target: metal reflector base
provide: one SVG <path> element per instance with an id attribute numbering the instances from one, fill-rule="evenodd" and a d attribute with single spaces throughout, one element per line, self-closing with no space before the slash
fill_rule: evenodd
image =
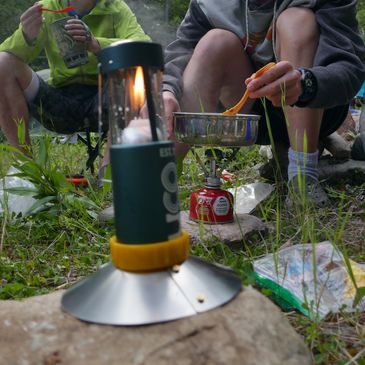
<path id="1" fill-rule="evenodd" d="M 101 270 L 71 287 L 62 297 L 62 309 L 78 319 L 99 324 L 132 326 L 156 323 L 174 320 L 207 311 L 220 306 L 232 300 L 241 291 L 241 282 L 239 278 L 230 268 L 210 264 L 195 257 L 191 257 L 180 266 L 167 270 L 149 273 L 136 273 L 126 272 L 118 269 L 111 263 L 104 265 Z"/>

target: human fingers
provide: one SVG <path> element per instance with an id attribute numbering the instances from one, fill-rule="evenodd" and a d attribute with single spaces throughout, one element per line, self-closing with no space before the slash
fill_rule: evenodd
<path id="1" fill-rule="evenodd" d="M 300 89 L 296 85 L 287 87 L 289 86 L 284 85 L 279 93 L 276 93 L 271 95 L 267 95 L 266 98 L 271 101 L 274 106 L 277 107 L 281 107 L 285 105 L 292 105 L 296 103 L 301 93 Z"/>
<path id="2" fill-rule="evenodd" d="M 167 130 L 168 138 L 170 138 L 173 136 L 174 122 L 174 118 L 173 114 L 174 112 L 178 112 L 181 110 L 178 102 L 174 94 L 166 90 L 163 94 L 164 107 L 165 115 L 167 126 Z"/>
<path id="3" fill-rule="evenodd" d="M 38 35 L 43 22 L 43 17 L 41 11 L 41 3 L 37 3 L 28 9 L 21 15 L 20 20 L 21 25 L 23 33 L 25 37 L 28 41 L 32 41 L 37 38 Z"/>
<path id="4" fill-rule="evenodd" d="M 298 71 L 294 70 L 291 75 L 285 75 L 282 77 L 267 85 L 266 85 L 256 92 L 249 95 L 253 98 L 266 96 L 272 102 L 274 106 L 291 105 L 295 103 L 298 99 L 302 92 L 302 87 L 300 81 L 300 76 L 299 80 L 296 74 Z"/>
<path id="5" fill-rule="evenodd" d="M 42 16 L 41 10 L 42 6 L 43 5 L 39 2 L 35 2 L 33 6 L 30 7 L 22 13 L 20 17 L 20 21 L 21 21 L 29 17 L 31 17 L 35 15 L 39 15 Z"/>
<path id="6" fill-rule="evenodd" d="M 76 41 L 90 43 L 92 38 L 92 35 L 89 29 L 85 23 L 78 19 L 72 19 L 66 22 L 65 28 L 68 34 L 72 36 Z"/>
<path id="7" fill-rule="evenodd" d="M 281 98 L 284 91 L 289 99 L 298 98 L 301 93 L 300 72 L 296 70 L 292 64 L 286 61 L 282 61 L 261 76 L 254 79 L 252 78 L 247 80 L 247 88 L 251 98 L 268 97 L 274 99 Z M 287 93 L 290 89 L 290 95 Z"/>

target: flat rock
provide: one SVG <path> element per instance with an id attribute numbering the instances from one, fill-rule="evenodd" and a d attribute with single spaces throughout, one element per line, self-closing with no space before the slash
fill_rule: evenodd
<path id="1" fill-rule="evenodd" d="M 352 159 L 345 161 L 342 160 L 340 161 L 332 159 L 320 159 L 318 167 L 319 167 L 319 176 L 320 180 L 325 180 L 331 183 L 337 183 L 340 181 L 345 181 L 349 183 L 357 184 L 361 184 L 365 182 L 365 161 L 352 160 Z"/>
<path id="2" fill-rule="evenodd" d="M 257 234 L 265 234 L 268 228 L 259 218 L 248 214 L 236 214 L 235 221 L 231 223 L 221 224 L 205 224 L 196 222 L 189 220 L 189 211 L 181 211 L 181 227 L 186 230 L 189 235 L 192 244 L 198 244 L 213 238 L 217 238 L 225 243 L 233 249 L 241 249 L 243 242 L 249 241 Z"/>
<path id="3" fill-rule="evenodd" d="M 122 365 L 228 365 L 304 365 L 311 364 L 311 356 L 303 341 L 290 325 L 278 308 L 265 297 L 252 288 L 245 288 L 234 300 L 224 306 L 208 312 L 176 321 L 154 325 L 134 327 L 120 327 L 92 325 L 78 320 L 62 312 L 60 308 L 61 291 L 20 301 L 0 301 L 0 363 L 12 365 L 54 365 L 58 364 L 77 365 Z"/>
<path id="4" fill-rule="evenodd" d="M 349 111 L 346 118 L 340 127 L 338 128 L 337 133 L 339 134 L 346 139 L 351 135 L 355 134 L 358 132 L 359 128 L 359 114 L 354 115 Z"/>
<path id="5" fill-rule="evenodd" d="M 350 158 L 351 154 L 351 150 L 350 143 L 347 141 L 340 135 L 336 132 L 335 132 L 323 139 L 324 148 L 331 153 L 334 158 L 340 160 L 346 160 Z"/>

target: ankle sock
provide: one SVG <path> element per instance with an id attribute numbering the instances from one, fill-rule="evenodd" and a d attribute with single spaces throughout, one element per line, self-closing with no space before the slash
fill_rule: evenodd
<path id="1" fill-rule="evenodd" d="M 319 172 L 318 171 L 318 150 L 313 153 L 307 153 L 303 152 L 295 151 L 291 148 L 289 148 L 288 155 L 289 160 L 288 173 L 288 177 L 289 181 L 294 177 L 300 175 L 304 176 L 309 177 L 314 180 L 318 181 Z"/>

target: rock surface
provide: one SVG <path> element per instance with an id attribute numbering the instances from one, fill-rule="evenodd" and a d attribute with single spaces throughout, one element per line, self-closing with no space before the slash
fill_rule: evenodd
<path id="1" fill-rule="evenodd" d="M 337 159 L 342 160 L 346 160 L 350 158 L 351 154 L 351 150 L 350 143 L 346 141 L 343 137 L 336 132 L 335 132 L 323 139 L 324 148 L 331 153 L 334 158 Z"/>
<path id="2" fill-rule="evenodd" d="M 58 364 L 77 365 L 122 365 L 194 365 L 304 365 L 311 364 L 311 355 L 299 335 L 295 332 L 278 308 L 267 299 L 252 288 L 245 288 L 235 299 L 225 306 L 196 316 L 163 324 L 135 327 L 119 327 L 91 325 L 80 321 L 60 311 L 61 292 L 32 298 L 21 301 L 0 301 L 0 365 L 54 365 Z"/>
<path id="3" fill-rule="evenodd" d="M 346 161 L 337 161 L 333 159 L 326 159 L 324 158 L 319 160 L 319 176 L 320 180 L 325 180 L 330 183 L 337 183 L 342 180 L 352 184 L 361 184 L 365 182 L 365 161 L 359 161 L 351 159 Z"/>
<path id="4" fill-rule="evenodd" d="M 181 211 L 181 227 L 186 230 L 189 235 L 192 244 L 198 244 L 216 237 L 233 249 L 237 249 L 242 248 L 243 242 L 247 242 L 256 234 L 265 234 L 268 228 L 259 218 L 248 214 L 236 214 L 236 218 L 233 223 L 219 224 L 214 225 L 198 223 L 190 220 L 188 211 Z"/>

